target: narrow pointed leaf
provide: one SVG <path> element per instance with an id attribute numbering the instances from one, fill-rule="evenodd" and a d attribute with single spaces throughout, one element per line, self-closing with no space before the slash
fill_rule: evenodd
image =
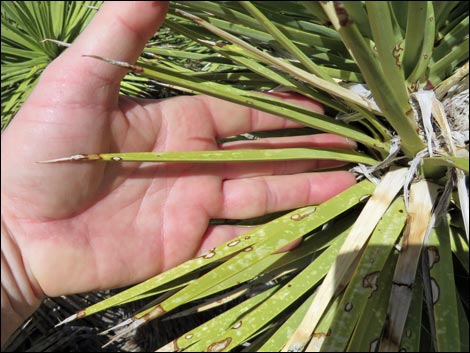
<path id="1" fill-rule="evenodd" d="M 388 258 L 377 282 L 377 289 L 372 296 L 367 299 L 367 309 L 363 313 L 358 321 L 353 334 L 350 340 L 346 351 L 351 352 L 373 352 L 377 351 L 379 341 L 387 315 L 387 303 L 390 293 L 395 264 L 398 256 L 397 252 L 392 252 Z"/>
<path id="2" fill-rule="evenodd" d="M 361 107 L 368 111 L 372 111 L 380 115 L 382 113 L 366 102 L 357 95 L 337 84 L 323 79 L 297 67 L 284 60 L 279 59 L 268 54 L 260 50 L 235 36 L 232 35 L 204 21 L 200 18 L 196 16 L 184 13 L 184 15 L 195 21 L 202 26 L 230 42 L 239 46 L 262 61 L 270 65 L 277 67 L 282 70 L 289 73 L 295 77 L 329 93 Z"/>
<path id="3" fill-rule="evenodd" d="M 224 349 L 231 350 L 250 337 L 253 333 L 258 331 L 303 295 L 311 288 L 316 285 L 327 272 L 334 260 L 348 232 L 344 232 L 337 236 L 333 244 L 298 275 L 288 283 L 281 288 L 267 300 L 261 304 L 255 310 L 241 318 L 240 322 L 244 323 L 240 327 L 232 328 L 223 332 L 217 336 L 211 336 L 209 342 L 201 342 L 192 348 L 196 351 L 207 351 L 214 342 L 231 341 Z"/>
<path id="4" fill-rule="evenodd" d="M 345 351 L 348 343 L 353 332 L 360 317 L 371 313 L 367 311 L 367 303 L 377 289 L 383 267 L 398 238 L 401 234 L 407 216 L 404 203 L 402 198 L 397 198 L 390 207 L 377 225 L 369 241 L 355 273 L 341 301 L 339 310 L 330 329 L 330 334 L 326 339 L 322 347 L 322 351 Z M 371 320 L 375 319 L 371 316 Z"/>
<path id="5" fill-rule="evenodd" d="M 353 186 L 347 190 L 319 206 L 310 206 L 293 211 L 262 226 L 250 231 L 211 250 L 197 258 L 188 261 L 167 271 L 98 303 L 78 312 L 73 318 L 65 322 L 90 315 L 125 302 L 157 288 L 187 274 L 197 269 L 204 267 L 229 256 L 244 250 L 253 251 L 253 246 L 258 243 L 268 242 L 273 248 L 262 251 L 267 255 L 276 251 L 309 231 L 318 227 L 351 207 L 370 195 L 374 189 L 374 185 L 368 181 L 363 181 Z M 226 274 L 215 274 L 208 273 L 199 280 L 197 284 L 186 287 L 184 292 L 178 294 L 179 298 L 164 311 L 172 310 L 177 303 L 184 303 L 226 279 Z M 285 229 L 284 225 L 298 231 L 289 239 L 282 239 Z M 276 234 L 280 234 L 280 239 L 273 244 L 272 238 L 276 239 Z M 239 271 L 233 267 L 228 273 L 234 274 Z M 188 299 L 180 299 L 183 294 Z M 315 218 L 307 216 L 315 214 Z M 201 283 L 203 279 L 208 285 Z"/>
<path id="6" fill-rule="evenodd" d="M 220 331 L 226 330 L 232 327 L 238 327 L 240 320 L 240 316 L 248 312 L 261 303 L 269 298 L 279 287 L 274 287 L 248 299 L 233 308 L 192 330 L 187 332 L 180 337 L 172 341 L 166 345 L 157 349 L 157 352 L 173 352 L 182 350 L 189 348 L 193 351 L 195 351 L 193 345 L 203 340 L 215 335 Z"/>
<path id="7" fill-rule="evenodd" d="M 427 262 L 430 268 L 430 278 L 431 284 L 435 327 L 437 346 L 438 351 L 460 351 L 460 332 L 458 316 L 457 293 L 455 286 L 453 263 L 450 241 L 449 226 L 445 218 L 440 223 L 431 233 L 429 243 L 425 253 L 428 258 Z"/>
<path id="8" fill-rule="evenodd" d="M 336 25 L 339 32 L 343 40 L 348 47 L 359 66 L 367 84 L 373 95 L 375 100 L 387 119 L 401 137 L 403 149 L 408 156 L 413 156 L 425 147 L 423 143 L 416 132 L 417 126 L 412 115 L 411 105 L 402 106 L 395 96 L 392 88 L 380 65 L 380 63 L 357 28 L 353 21 L 349 16 L 340 3 L 333 5 L 327 3 L 324 7 L 332 23 Z"/>
<path id="9" fill-rule="evenodd" d="M 69 160 L 84 161 L 82 160 L 116 162 L 220 162 L 238 162 L 245 161 L 249 162 L 260 161 L 295 160 L 318 159 L 330 159 L 370 165 L 375 165 L 377 161 L 363 154 L 352 151 L 336 149 L 298 148 L 287 148 L 285 149 L 234 150 L 202 151 L 172 152 L 138 152 L 116 153 L 104 153 L 96 155 L 83 155 L 83 158 L 75 157 L 70 157 Z M 41 162 L 43 163 L 54 162 L 54 160 Z M 65 161 L 68 159 L 60 159 L 57 161 Z"/>
<path id="10" fill-rule="evenodd" d="M 434 46 L 435 38 L 435 22 L 433 6 L 432 2 L 428 1 L 425 4 L 426 8 L 425 15 L 425 23 L 422 42 L 420 48 L 419 59 L 410 75 L 407 79 L 410 84 L 414 84 L 416 82 L 425 82 L 427 78 L 425 74 L 431 59 Z"/>
<path id="11" fill-rule="evenodd" d="M 301 322 L 313 300 L 314 294 L 304 301 L 286 321 L 270 338 L 263 346 L 258 349 L 258 352 L 277 352 L 281 350 L 297 327 L 299 326 Z"/>
<path id="12" fill-rule="evenodd" d="M 402 64 L 402 55 L 403 49 L 402 38 L 396 38 L 394 33 L 390 5 L 388 1 L 369 1 L 365 3 L 373 35 L 374 42 L 377 48 L 378 56 L 384 74 L 388 79 L 388 83 L 398 103 L 405 111 L 410 109 L 409 100 Z"/>
<path id="13" fill-rule="evenodd" d="M 303 349 L 311 338 L 314 330 L 343 277 L 346 273 L 369 237 L 377 223 L 404 184 L 407 172 L 407 168 L 402 168 L 387 173 L 362 211 L 341 250 L 337 260 L 322 283 L 314 300 L 310 308 L 301 325 L 286 346 L 283 351 L 295 350 L 295 351 Z"/>
<path id="14" fill-rule="evenodd" d="M 279 29 L 255 6 L 251 2 L 247 1 L 241 1 L 240 4 L 242 6 L 271 34 L 294 58 L 298 59 L 307 70 L 308 71 L 322 78 L 322 79 L 334 82 L 323 70 L 320 66 L 316 65 L 306 54 L 301 50 Z"/>
<path id="15" fill-rule="evenodd" d="M 412 289 L 412 297 L 409 311 L 404 329 L 404 333 L 400 345 L 400 350 L 411 352 L 416 352 L 420 351 L 420 342 L 422 338 L 423 312 L 423 303 L 424 299 L 423 294 L 423 284 L 421 280 L 415 282 L 415 284 Z M 427 343 L 431 346 L 431 342 Z"/>
<path id="16" fill-rule="evenodd" d="M 116 65 L 122 66 L 139 73 L 144 76 L 193 90 L 193 91 L 206 94 L 251 107 L 290 119 L 305 125 L 311 127 L 324 131 L 347 137 L 375 149 L 388 151 L 387 144 L 374 139 L 354 128 L 324 115 L 309 110 L 302 106 L 286 102 L 285 100 L 279 99 L 258 93 L 248 92 L 224 85 L 206 81 L 195 78 L 188 79 L 186 76 L 175 71 L 160 67 L 156 67 L 145 64 L 141 64 L 141 68 L 126 63 L 94 56 L 89 56 L 91 57 L 106 61 Z"/>
<path id="17" fill-rule="evenodd" d="M 450 238 L 452 251 L 461 264 L 465 269 L 468 275 L 470 271 L 469 263 L 470 265 L 469 247 L 466 238 L 464 230 L 451 226 L 449 230 L 450 232 Z"/>
<path id="18" fill-rule="evenodd" d="M 318 206 L 311 206 L 302 208 L 289 213 L 251 232 L 244 234 L 252 239 L 256 237 L 258 242 L 243 249 L 244 250 L 222 264 L 214 270 L 208 273 L 159 305 L 155 314 L 161 315 L 160 311 L 168 312 L 192 300 L 201 293 L 225 280 L 269 255 L 275 252 L 311 231 L 319 227 L 338 215 L 349 209 L 360 201 L 361 197 L 370 193 L 370 182 L 363 182 L 350 188 L 338 195 Z M 154 318 L 153 313 L 146 313 L 147 317 Z"/>
<path id="19" fill-rule="evenodd" d="M 385 328 L 385 333 L 380 343 L 380 350 L 398 350 L 406 321 L 408 311 L 410 306 L 412 295 L 412 291 L 422 247 L 427 235 L 430 230 L 431 224 L 431 211 L 433 207 L 437 191 L 436 185 L 424 180 L 412 184 L 410 192 L 409 211 L 408 209 L 409 216 L 402 243 L 402 250 L 399 257 L 395 271 L 392 290 L 390 297 L 388 313 L 389 319 Z"/>

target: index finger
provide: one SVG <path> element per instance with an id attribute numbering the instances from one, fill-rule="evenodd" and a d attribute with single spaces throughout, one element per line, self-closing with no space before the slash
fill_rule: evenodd
<path id="1" fill-rule="evenodd" d="M 168 2 L 152 1 L 116 1 L 114 2 L 104 2 L 93 19 L 72 45 L 48 67 L 48 78 L 55 77 L 60 80 L 66 77 L 67 82 L 79 83 L 81 93 L 78 99 L 89 102 L 96 102 L 103 103 L 103 96 L 97 93 L 101 91 L 108 95 L 104 98 L 117 102 L 117 96 L 120 82 L 127 73 L 126 69 L 90 58 L 84 57 L 82 55 L 94 55 L 132 63 L 138 58 L 146 43 L 157 30 L 163 22 L 168 8 Z"/>

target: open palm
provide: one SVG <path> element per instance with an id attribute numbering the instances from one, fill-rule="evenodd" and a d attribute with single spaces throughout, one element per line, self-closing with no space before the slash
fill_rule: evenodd
<path id="1" fill-rule="evenodd" d="M 105 3 L 86 30 L 68 50 L 49 66 L 26 103 L 2 136 L 2 217 L 5 227 L 18 245 L 31 281 L 47 295 L 59 295 L 120 286 L 137 282 L 184 261 L 213 246 L 241 233 L 240 227 L 226 225 L 208 226 L 210 218 L 248 218 L 271 212 L 322 202 L 354 183 L 353 176 L 345 172 L 312 173 L 318 167 L 334 165 L 332 161 L 304 161 L 284 163 L 209 164 L 127 163 L 81 163 L 37 164 L 38 161 L 81 153 L 132 151 L 171 151 L 300 146 L 353 147 L 346 139 L 330 135 L 320 135 L 217 144 L 217 139 L 245 132 L 295 127 L 294 123 L 274 116 L 205 96 L 172 98 L 165 100 L 138 100 L 119 96 L 119 82 L 125 74 L 125 70 L 81 55 L 90 54 L 133 62 L 165 17 L 165 4 L 150 2 L 120 3 Z M 290 99 L 320 111 L 318 104 L 297 96 L 284 95 Z"/>

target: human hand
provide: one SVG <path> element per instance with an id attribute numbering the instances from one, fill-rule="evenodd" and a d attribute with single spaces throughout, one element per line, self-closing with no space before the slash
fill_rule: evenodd
<path id="1" fill-rule="evenodd" d="M 249 218 L 268 213 L 322 202 L 355 183 L 354 177 L 346 172 L 311 173 L 315 168 L 338 165 L 331 161 L 312 161 L 221 164 L 82 163 L 37 164 L 38 161 L 82 153 L 149 151 L 211 150 L 234 148 L 299 147 L 327 147 L 350 148 L 354 145 L 346 139 L 328 134 L 217 144 L 217 139 L 246 132 L 299 126 L 281 118 L 206 96 L 178 97 L 165 100 L 139 100 L 119 96 L 119 84 L 125 73 L 124 69 L 83 56 L 92 54 L 133 63 L 149 39 L 164 20 L 167 4 L 159 2 L 121 2 L 104 4 L 81 36 L 57 59 L 49 65 L 38 84 L 2 137 L 2 219 L 7 235 L 17 247 L 31 288 L 37 293 L 53 296 L 122 286 L 138 282 L 180 263 L 215 245 L 242 233 L 242 228 L 228 225 L 208 226 L 210 218 Z M 319 105 L 302 97 L 284 94 L 285 98 L 320 111 Z"/>

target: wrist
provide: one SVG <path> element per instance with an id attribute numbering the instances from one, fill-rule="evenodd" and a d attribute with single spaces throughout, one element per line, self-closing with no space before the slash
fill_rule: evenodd
<path id="1" fill-rule="evenodd" d="M 1 345 L 3 346 L 11 335 L 39 306 L 43 297 L 38 285 L 35 285 L 31 279 L 20 249 L 12 234 L 9 230 L 2 216 L 1 223 L 1 246 L 2 250 L 1 261 L 1 318 L 2 322 L 1 329 Z"/>

